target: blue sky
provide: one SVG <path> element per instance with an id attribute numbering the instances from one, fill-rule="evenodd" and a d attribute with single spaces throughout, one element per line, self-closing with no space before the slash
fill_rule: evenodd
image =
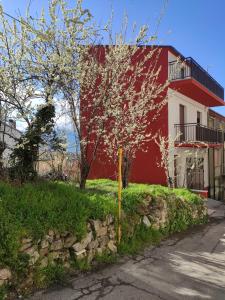
<path id="1" fill-rule="evenodd" d="M 159 40 L 160 44 L 167 44 L 172 45 L 180 51 L 185 56 L 192 56 L 201 65 L 223 86 L 225 86 L 225 19 L 224 15 L 225 11 L 225 0 L 168 0 L 167 8 L 159 29 Z M 90 9 L 98 23 L 104 24 L 110 15 L 112 6 L 114 10 L 115 19 L 114 24 L 115 28 L 119 27 L 124 11 L 128 14 L 130 24 L 136 21 L 138 25 L 147 24 L 152 28 L 153 33 L 156 28 L 156 23 L 165 1 L 161 0 L 84 0 L 84 6 Z M 16 16 L 16 12 L 19 8 L 22 14 L 28 2 L 27 0 L 2 0 L 5 11 Z M 42 8 L 47 6 L 48 0 L 32 0 L 31 12 L 34 14 Z M 219 112 L 225 114 L 225 107 L 215 109 Z M 71 5 L 75 1 L 70 0 Z"/>

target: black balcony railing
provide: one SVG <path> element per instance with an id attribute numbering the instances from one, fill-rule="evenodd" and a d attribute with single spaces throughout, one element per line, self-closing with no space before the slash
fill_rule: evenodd
<path id="1" fill-rule="evenodd" d="M 177 137 L 176 142 L 183 143 L 193 143 L 197 142 L 210 143 L 223 143 L 224 139 L 224 132 L 204 126 L 199 124 L 193 123 L 187 123 L 183 124 L 174 124 L 175 128 L 176 136 Z"/>
<path id="2" fill-rule="evenodd" d="M 169 62 L 169 80 L 173 81 L 174 80 L 190 78 L 194 78 L 196 80 L 217 96 L 222 99 L 224 99 L 224 89 L 215 79 L 210 76 L 208 72 L 203 69 L 193 58 L 189 57 L 182 61 L 175 61 Z"/>

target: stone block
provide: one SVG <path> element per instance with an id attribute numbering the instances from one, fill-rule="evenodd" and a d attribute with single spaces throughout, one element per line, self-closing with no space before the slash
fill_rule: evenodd
<path id="1" fill-rule="evenodd" d="M 52 235 L 46 235 L 44 239 L 45 239 L 50 243 L 52 243 L 54 239 L 54 236 Z"/>
<path id="2" fill-rule="evenodd" d="M 92 249 L 96 249 L 97 248 L 99 244 L 98 240 L 94 240 L 90 242 L 87 247 L 89 250 Z"/>
<path id="3" fill-rule="evenodd" d="M 36 251 L 37 251 L 37 247 L 35 246 L 31 246 L 33 247 L 27 248 L 28 249 L 24 250 L 24 253 L 28 254 L 29 256 L 33 256 Z"/>
<path id="4" fill-rule="evenodd" d="M 71 235 L 72 236 L 68 236 L 65 240 L 64 243 L 64 247 L 67 248 L 68 248 L 72 247 L 73 243 L 74 245 L 77 239 L 76 237 Z"/>
<path id="5" fill-rule="evenodd" d="M 106 227 L 100 227 L 96 232 L 96 236 L 98 237 L 107 235 L 108 228 Z"/>
<path id="6" fill-rule="evenodd" d="M 79 252 L 83 250 L 84 250 L 84 249 L 83 245 L 79 242 L 75 244 L 72 246 L 72 247 L 75 252 Z"/>
<path id="7" fill-rule="evenodd" d="M 39 259 L 40 255 L 38 252 L 39 251 L 35 251 L 32 255 L 29 261 L 30 266 L 31 265 L 34 265 L 37 261 Z"/>
<path id="8" fill-rule="evenodd" d="M 114 253 L 117 253 L 117 247 L 112 240 L 110 242 L 109 240 L 107 247 L 108 245 L 109 250 Z"/>
<path id="9" fill-rule="evenodd" d="M 63 249 L 63 243 L 61 239 L 55 241 L 51 244 L 50 249 L 53 251 L 55 251 Z"/>
<path id="10" fill-rule="evenodd" d="M 144 215 L 143 219 L 143 223 L 146 227 L 150 228 L 148 227 L 151 227 L 151 223 L 146 215 L 145 217 Z"/>
<path id="11" fill-rule="evenodd" d="M 84 239 L 82 239 L 81 243 L 84 249 L 85 248 L 89 245 L 88 244 L 93 240 L 93 233 L 91 232 L 89 232 Z"/>
<path id="12" fill-rule="evenodd" d="M 22 252 L 26 251 L 27 249 L 32 247 L 32 243 L 25 243 L 27 244 L 22 244 L 22 246 L 21 246 L 19 251 Z"/>
<path id="13" fill-rule="evenodd" d="M 86 257 L 86 251 L 84 248 L 83 250 L 76 252 L 75 251 L 75 256 L 77 260 L 78 260 L 82 259 Z"/>
<path id="14" fill-rule="evenodd" d="M 109 240 L 109 238 L 106 234 L 106 236 L 102 236 L 98 238 L 99 243 L 100 247 L 104 247 L 108 244 Z"/>
<path id="15" fill-rule="evenodd" d="M 42 249 L 48 247 L 49 245 L 49 241 L 47 239 L 43 239 L 41 242 L 40 246 Z"/>
<path id="16" fill-rule="evenodd" d="M 12 278 L 12 274 L 10 270 L 7 268 L 2 268 L 4 269 L 0 269 L 0 280 L 10 280 Z"/>
<path id="17" fill-rule="evenodd" d="M 49 230 L 48 233 L 49 236 L 54 237 L 55 233 L 53 230 Z"/>

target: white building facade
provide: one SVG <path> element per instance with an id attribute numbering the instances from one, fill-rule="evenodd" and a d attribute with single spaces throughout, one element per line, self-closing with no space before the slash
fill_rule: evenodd
<path id="1" fill-rule="evenodd" d="M 16 144 L 21 135 L 21 133 L 17 128 L 16 130 L 16 125 L 15 121 L 9 120 L 9 122 L 4 122 L 0 121 L 0 141 L 3 146 L 6 149 L 3 151 L 2 158 L 2 162 L 4 167 L 7 167 L 9 164 L 10 155 Z"/>
<path id="2" fill-rule="evenodd" d="M 186 58 L 171 46 L 168 52 L 168 79 L 170 83 L 168 91 L 168 138 L 174 142 L 169 152 L 169 173 L 176 187 L 186 187 L 216 199 L 223 200 L 225 195 L 224 191 L 225 185 L 224 179 L 225 169 L 224 163 L 225 117 L 218 114 L 211 110 L 211 107 L 224 105 L 224 88 L 202 68 L 195 60 L 190 57 Z"/>

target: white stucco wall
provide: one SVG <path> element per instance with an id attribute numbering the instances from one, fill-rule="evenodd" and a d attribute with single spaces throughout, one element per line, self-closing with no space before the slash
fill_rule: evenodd
<path id="1" fill-rule="evenodd" d="M 205 106 L 191 99 L 176 91 L 169 89 L 168 92 L 168 124 L 169 134 L 171 137 L 171 139 L 175 139 L 176 135 L 174 124 L 180 124 L 180 104 L 185 106 L 185 123 L 197 123 L 197 111 L 201 112 L 202 121 L 201 119 L 202 125 L 207 125 L 208 107 Z M 179 171 L 179 176 L 177 176 L 177 180 L 178 186 L 186 186 L 186 158 L 192 156 L 196 156 L 196 150 L 198 158 L 203 157 L 204 159 L 204 187 L 208 186 L 208 149 L 196 149 L 188 147 L 184 147 L 180 148 L 175 147 L 175 148 L 171 150 L 170 157 L 170 173 L 173 177 L 174 171 L 174 155 L 177 155 L 177 171 Z"/>
<path id="2" fill-rule="evenodd" d="M 21 134 L 21 132 L 14 128 L 6 124 L 1 124 L 0 129 L 0 141 L 3 141 L 3 138 L 6 145 L 6 149 L 3 153 L 3 162 L 6 167 L 8 165 L 8 161 L 13 148 L 15 147 L 16 141 L 20 136 Z M 3 133 L 4 131 L 4 135 L 3 137 Z"/>
<path id="3" fill-rule="evenodd" d="M 168 125 L 170 135 L 174 138 L 175 138 L 176 134 L 174 124 L 178 124 L 180 123 L 180 119 L 179 110 L 180 104 L 185 106 L 185 123 L 196 123 L 197 121 L 197 111 L 201 112 L 202 117 L 201 124 L 207 126 L 208 107 L 207 107 L 176 91 L 171 89 L 168 89 Z"/>

